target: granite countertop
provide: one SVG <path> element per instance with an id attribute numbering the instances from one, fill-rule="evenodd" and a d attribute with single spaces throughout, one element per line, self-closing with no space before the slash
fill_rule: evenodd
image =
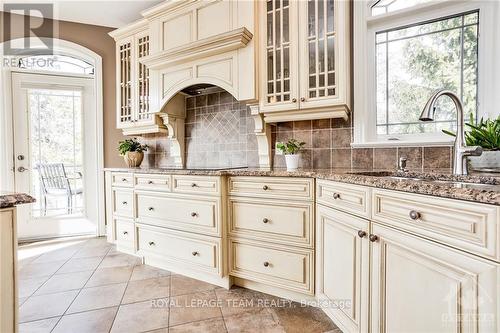
<path id="1" fill-rule="evenodd" d="M 477 174 L 466 176 L 458 176 L 441 172 L 409 172 L 403 173 L 395 171 L 348 169 L 299 169 L 291 172 L 281 168 L 268 169 L 248 168 L 220 169 L 174 169 L 152 168 L 106 168 L 105 171 L 168 174 L 219 176 L 263 176 L 286 177 L 306 177 L 336 181 L 340 182 L 373 187 L 455 199 L 491 204 L 500 206 L 500 176 L 489 174 Z"/>
<path id="2" fill-rule="evenodd" d="M 31 196 L 27 194 L 23 193 L 8 192 L 4 192 L 0 191 L 0 208 L 6 208 L 19 205 L 22 204 L 31 203 L 35 202 L 35 199 Z"/>

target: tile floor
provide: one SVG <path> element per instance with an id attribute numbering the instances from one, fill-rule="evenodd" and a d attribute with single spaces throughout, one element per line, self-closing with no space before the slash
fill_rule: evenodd
<path id="1" fill-rule="evenodd" d="M 321 332 L 342 333 L 323 312 L 317 308 L 305 307 L 265 294 L 241 288 L 225 289 L 200 281 L 145 265 L 136 257 L 120 253 L 102 238 L 79 239 L 35 243 L 20 246 L 18 256 L 19 264 L 20 332 L 70 332 L 74 333 L 89 332 L 161 332 L 165 333 L 226 332 L 285 332 L 310 333 Z"/>

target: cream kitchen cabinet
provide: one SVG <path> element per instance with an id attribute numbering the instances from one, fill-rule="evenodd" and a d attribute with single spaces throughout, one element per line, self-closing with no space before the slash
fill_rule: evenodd
<path id="1" fill-rule="evenodd" d="M 497 206 L 480 204 L 386 190 L 353 187 L 353 192 L 346 192 L 344 188 L 349 185 L 323 180 L 317 180 L 316 233 L 316 295 L 325 311 L 344 332 L 498 332 L 500 280 L 500 266 L 496 252 L 499 236 L 499 210 Z M 358 198 L 357 204 L 345 206 L 352 200 L 344 201 L 338 200 L 338 196 L 346 198 Z M 372 203 L 361 204 L 368 197 Z M 336 194 L 337 200 L 326 200 Z M 367 214 L 366 205 L 371 207 Z"/>
<path id="2" fill-rule="evenodd" d="M 261 111 L 264 115 L 266 122 L 276 122 L 292 120 L 330 118 L 342 117 L 347 118 L 350 108 L 350 5 L 349 1 L 325 0 L 295 1 L 282 0 L 260 1 L 261 53 Z"/>

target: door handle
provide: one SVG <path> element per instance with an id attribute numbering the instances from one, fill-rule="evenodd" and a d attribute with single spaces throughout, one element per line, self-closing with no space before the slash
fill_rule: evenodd
<path id="1" fill-rule="evenodd" d="M 24 172 L 29 170 L 25 168 L 26 167 L 21 166 L 17 168 L 18 173 L 19 172 Z"/>

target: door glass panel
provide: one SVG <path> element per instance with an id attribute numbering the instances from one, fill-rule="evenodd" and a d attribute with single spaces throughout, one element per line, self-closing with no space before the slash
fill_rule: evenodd
<path id="1" fill-rule="evenodd" d="M 335 84 L 334 80 L 335 72 L 335 38 L 334 9 L 334 0 L 308 0 L 308 30 L 309 92 L 309 98 L 331 96 L 335 96 Z"/>
<path id="2" fill-rule="evenodd" d="M 29 129 L 29 138 L 31 169 L 31 190 L 36 199 L 36 203 L 31 206 L 32 218 L 60 216 L 82 216 L 84 211 L 83 190 L 83 153 L 82 130 L 82 99 L 80 90 L 59 90 L 33 89 L 28 91 L 28 107 L 30 124 Z"/>
<path id="3" fill-rule="evenodd" d="M 153 115 L 150 111 L 149 80 L 149 69 L 143 64 L 138 61 L 137 63 L 138 73 L 138 77 L 137 81 L 138 87 L 138 120 L 144 120 L 151 119 Z M 149 55 L 149 36 L 145 36 L 138 39 L 137 46 L 137 53 L 139 59 Z"/>
<path id="4" fill-rule="evenodd" d="M 131 70 L 131 43 L 125 43 L 120 46 L 120 93 L 121 98 L 120 101 L 120 122 L 128 122 L 132 120 L 132 93 Z"/>

